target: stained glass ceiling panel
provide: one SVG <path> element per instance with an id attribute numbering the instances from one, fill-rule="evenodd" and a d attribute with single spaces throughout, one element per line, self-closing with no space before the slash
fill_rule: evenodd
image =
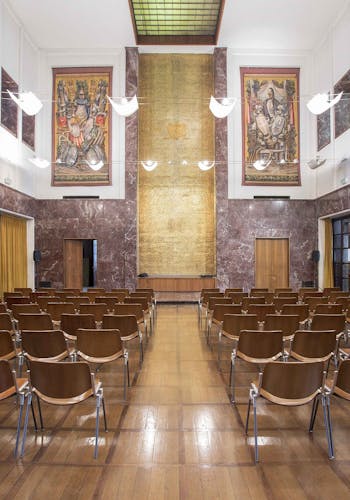
<path id="1" fill-rule="evenodd" d="M 222 14 L 225 0 L 129 0 L 133 21 L 137 44 L 216 44 Z"/>

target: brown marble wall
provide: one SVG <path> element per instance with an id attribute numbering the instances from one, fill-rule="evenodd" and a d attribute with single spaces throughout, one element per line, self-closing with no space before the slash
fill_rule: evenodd
<path id="1" fill-rule="evenodd" d="M 316 214 L 317 218 L 338 213 L 350 209 L 350 186 L 346 186 L 326 195 L 321 197 L 316 200 Z"/>
<path id="2" fill-rule="evenodd" d="M 5 185 L 0 183 L 0 208 L 24 215 L 34 217 L 36 209 L 37 202 L 34 198 L 19 192 Z"/>

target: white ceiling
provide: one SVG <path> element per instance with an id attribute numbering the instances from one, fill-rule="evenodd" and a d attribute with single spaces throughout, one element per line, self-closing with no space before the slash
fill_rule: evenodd
<path id="1" fill-rule="evenodd" d="M 311 50 L 318 44 L 341 13 L 350 0 L 226 0 L 218 45 L 238 49 Z M 36 45 L 43 49 L 107 49 L 135 45 L 135 41 L 129 9 L 128 0 L 4 0 L 20 20 Z"/>

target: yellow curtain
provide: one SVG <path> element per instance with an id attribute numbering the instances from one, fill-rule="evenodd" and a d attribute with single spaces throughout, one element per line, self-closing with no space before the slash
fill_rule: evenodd
<path id="1" fill-rule="evenodd" d="M 325 235 L 324 258 L 324 282 L 323 287 L 334 287 L 333 261 L 333 234 L 332 219 L 325 219 Z"/>
<path id="2" fill-rule="evenodd" d="M 0 214 L 0 296 L 2 296 L 4 291 L 13 291 L 15 287 L 27 287 L 27 237 L 26 220 L 12 216 Z"/>

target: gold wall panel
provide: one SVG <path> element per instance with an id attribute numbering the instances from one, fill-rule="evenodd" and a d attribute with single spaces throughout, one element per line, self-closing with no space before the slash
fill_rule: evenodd
<path id="1" fill-rule="evenodd" d="M 151 275 L 184 275 L 215 274 L 216 263 L 215 250 L 215 174 L 214 169 L 204 172 L 197 167 L 198 160 L 214 160 L 214 120 L 208 108 L 210 96 L 213 92 L 213 72 L 211 55 L 166 54 L 141 54 L 140 58 L 139 77 L 139 93 L 141 104 L 139 112 L 139 160 L 158 160 L 158 167 L 150 173 L 139 166 L 138 187 L 138 208 L 139 272 L 146 272 Z"/>

